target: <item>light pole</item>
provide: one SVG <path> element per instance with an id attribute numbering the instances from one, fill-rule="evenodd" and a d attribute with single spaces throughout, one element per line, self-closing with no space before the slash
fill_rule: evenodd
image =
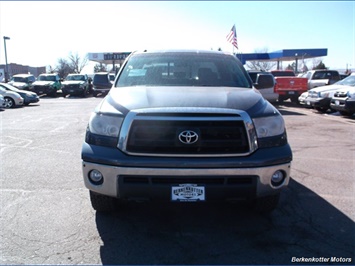
<path id="1" fill-rule="evenodd" d="M 7 84 L 9 75 L 8 70 L 8 66 L 7 57 L 6 44 L 6 40 L 10 40 L 10 37 L 5 36 L 3 37 L 4 41 L 5 57 L 6 68 L 5 77 L 5 81 Z"/>

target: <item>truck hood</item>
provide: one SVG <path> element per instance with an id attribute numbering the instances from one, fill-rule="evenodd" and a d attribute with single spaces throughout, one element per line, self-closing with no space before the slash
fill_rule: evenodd
<path id="1" fill-rule="evenodd" d="M 13 86 L 18 88 L 22 88 L 27 86 L 27 83 L 21 82 L 9 82 L 9 84 Z"/>
<path id="2" fill-rule="evenodd" d="M 267 112 L 271 115 L 279 112 L 269 103 L 268 103 L 256 89 L 246 88 L 216 87 L 125 87 L 113 88 L 97 108 L 95 112 L 106 113 L 120 113 L 127 114 L 130 110 L 150 108 L 218 108 L 240 110 L 248 112 L 251 117 L 264 116 Z"/>
<path id="3" fill-rule="evenodd" d="M 36 86 L 46 86 L 51 85 L 55 82 L 51 81 L 36 81 L 31 85 Z"/>
<path id="4" fill-rule="evenodd" d="M 80 85 L 86 83 L 83 81 L 77 80 L 79 81 L 66 81 L 62 82 L 62 85 Z"/>
<path id="5" fill-rule="evenodd" d="M 314 88 L 309 91 L 320 93 L 319 92 L 333 91 L 342 90 L 348 91 L 350 89 L 354 89 L 354 87 L 352 86 L 341 85 L 337 84 L 332 84 L 334 85 L 319 86 L 321 87 Z"/>
<path id="6" fill-rule="evenodd" d="M 341 92 L 342 94 L 351 93 L 349 94 L 354 94 L 355 92 L 355 87 L 351 86 L 342 86 L 342 88 L 337 89 L 336 92 Z"/>

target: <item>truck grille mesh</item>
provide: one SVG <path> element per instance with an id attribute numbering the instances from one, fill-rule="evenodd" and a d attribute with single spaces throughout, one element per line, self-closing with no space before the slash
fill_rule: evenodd
<path id="1" fill-rule="evenodd" d="M 190 121 L 186 120 L 151 120 L 133 120 L 128 137 L 127 147 L 127 151 L 134 153 L 157 154 L 175 154 L 179 155 L 184 154 L 196 155 L 201 154 L 209 154 L 213 155 L 220 154 L 230 154 L 247 153 L 249 149 L 248 137 L 242 120 L 207 120 L 203 119 Z M 184 144 L 179 139 L 179 134 L 186 130 L 190 130 L 198 134 L 198 142 L 191 144 Z"/>

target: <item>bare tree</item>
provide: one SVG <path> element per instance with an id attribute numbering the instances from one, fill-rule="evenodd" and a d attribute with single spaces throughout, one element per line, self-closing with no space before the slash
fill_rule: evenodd
<path id="1" fill-rule="evenodd" d="M 83 58 L 82 58 L 77 54 L 79 53 L 73 54 L 71 53 L 69 56 L 69 62 L 70 66 L 72 69 L 74 73 L 80 73 L 84 67 L 88 64 L 88 57 L 86 56 Z"/>
<path id="2" fill-rule="evenodd" d="M 58 59 L 58 63 L 54 70 L 58 73 L 61 78 L 64 78 L 69 74 L 73 72 L 73 70 L 72 68 L 66 59 L 60 58 Z"/>
<path id="3" fill-rule="evenodd" d="M 277 64 L 277 62 L 266 60 L 256 60 L 254 61 L 248 61 L 247 64 L 246 64 L 249 69 L 254 70 L 269 71 L 275 68 Z M 269 49 L 265 48 L 260 48 L 262 49 L 257 49 L 256 48 L 255 53 L 267 53 Z"/>

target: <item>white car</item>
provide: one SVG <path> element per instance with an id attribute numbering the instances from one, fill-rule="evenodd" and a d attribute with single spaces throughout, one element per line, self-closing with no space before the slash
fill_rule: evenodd
<path id="1" fill-rule="evenodd" d="M 3 107 L 8 108 L 12 108 L 18 106 L 22 106 L 24 102 L 24 99 L 17 93 L 12 91 L 8 91 L 3 88 L 0 88 L 0 95 L 2 95 L 4 99 L 4 103 Z"/>
<path id="2" fill-rule="evenodd" d="M 308 97 L 308 91 L 305 91 L 307 92 L 303 92 L 299 97 L 298 100 L 301 105 L 306 105 L 305 99 Z"/>
<path id="3" fill-rule="evenodd" d="M 331 109 L 330 105 L 332 97 L 334 96 L 335 92 L 339 90 L 344 91 L 348 91 L 354 89 L 355 85 L 355 73 L 353 73 L 353 74 L 331 85 L 322 86 L 315 88 L 312 89 L 308 91 L 308 95 L 305 100 L 306 105 L 310 107 L 312 107 L 321 112 L 325 112 L 329 109 Z"/>

